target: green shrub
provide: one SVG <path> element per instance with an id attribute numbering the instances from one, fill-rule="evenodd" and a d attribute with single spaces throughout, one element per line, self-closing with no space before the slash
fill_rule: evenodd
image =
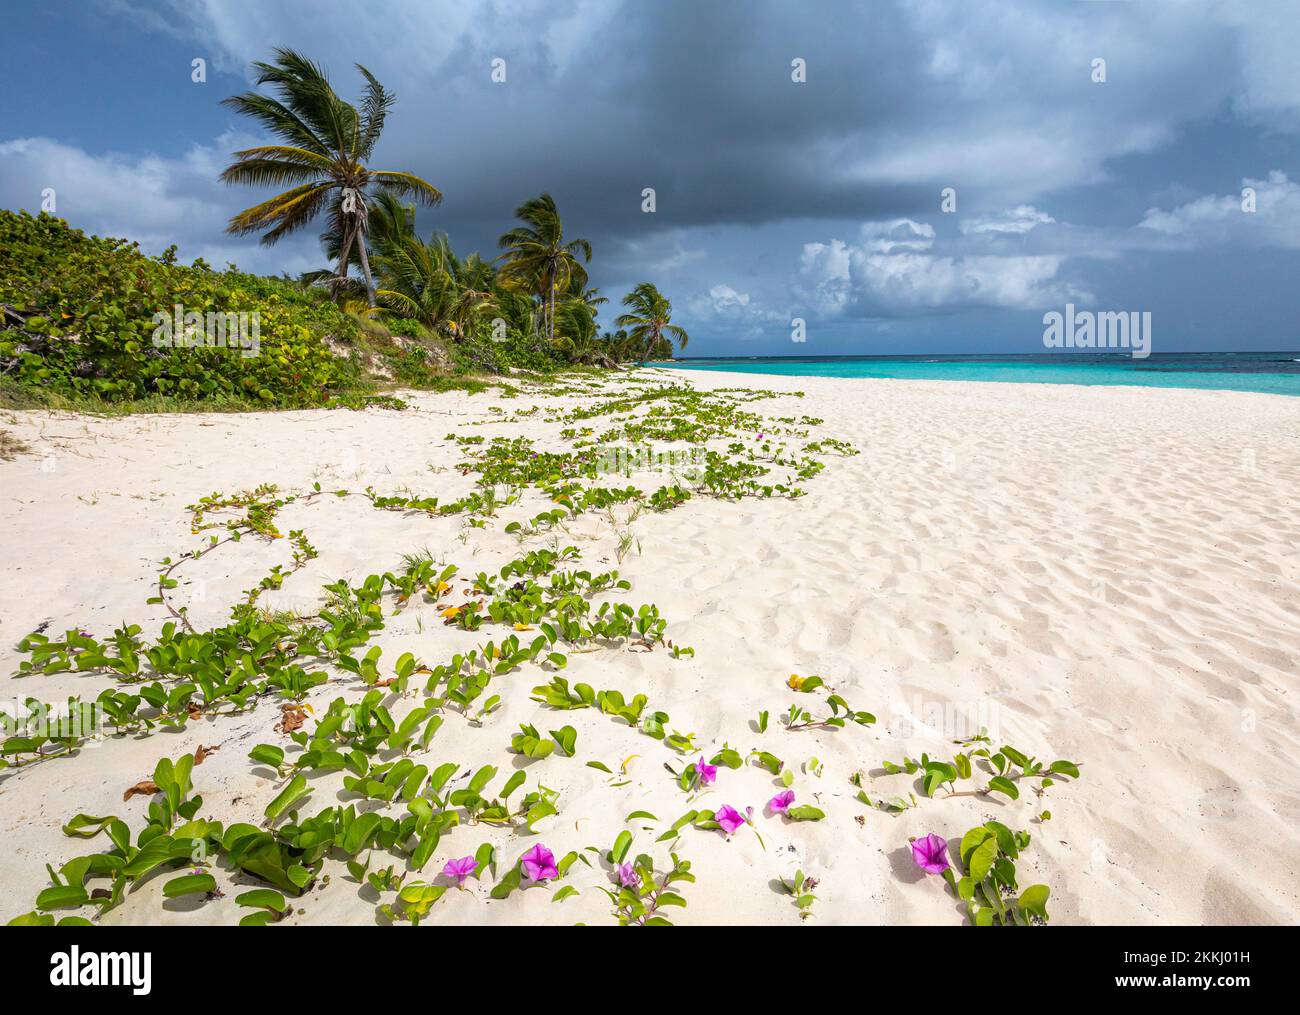
<path id="1" fill-rule="evenodd" d="M 504 342 L 494 342 L 484 337 L 469 337 L 452 345 L 451 352 L 459 369 L 465 372 L 498 374 L 507 372 L 512 366 L 541 373 L 548 373 L 573 366 L 559 347 L 548 343 L 545 338 L 537 335 L 529 336 L 515 329 L 510 329 Z"/>
<path id="2" fill-rule="evenodd" d="M 281 407 L 321 405 L 341 392 L 362 386 L 356 363 L 332 353 L 330 342 L 351 345 L 359 337 L 356 322 L 319 294 L 288 280 L 259 277 L 237 271 L 213 272 L 200 262 L 190 268 L 175 264 L 173 250 L 156 259 L 144 256 L 135 242 L 89 236 L 52 216 L 0 211 L 0 370 L 25 387 L 59 396 L 115 402 L 157 397 Z M 257 314 L 257 349 L 209 347 L 158 347 L 160 313 L 170 318 L 178 304 L 186 314 Z"/>

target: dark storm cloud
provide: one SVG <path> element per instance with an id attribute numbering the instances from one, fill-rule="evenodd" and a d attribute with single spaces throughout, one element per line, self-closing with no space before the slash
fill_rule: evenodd
<path id="1" fill-rule="evenodd" d="M 783 331 L 790 316 L 911 320 L 973 308 L 1029 308 L 1071 292 L 1106 296 L 1087 277 L 1101 260 L 1132 266 L 1152 303 L 1217 291 L 1201 257 L 1195 281 L 1181 277 L 1170 252 L 1226 243 L 1282 249 L 1294 223 L 1300 76 L 1293 48 L 1300 15 L 1282 3 L 968 3 L 949 0 L 795 3 L 772 0 L 506 0 L 477 4 L 415 0 L 356 7 L 312 2 L 103 0 L 81 46 L 61 35 L 73 92 L 114 95 L 113 61 L 138 64 L 129 48 L 99 51 L 108 24 L 161 68 L 207 57 L 213 70 L 206 93 L 170 78 L 148 94 L 103 98 L 93 125 L 74 100 L 0 139 L 0 203 L 23 207 L 51 178 L 60 181 L 61 209 L 89 228 L 130 233 L 151 243 L 263 270 L 301 270 L 320 262 L 314 239 L 306 234 L 268 250 L 222 234 L 224 219 L 260 195 L 216 186 L 214 176 L 253 125 L 236 121 L 216 105 L 275 44 L 297 48 L 324 64 L 341 94 L 358 95 L 360 61 L 400 95 L 375 162 L 417 172 L 444 190 L 443 206 L 419 213 L 419 229 L 450 232 L 457 249 L 493 253 L 516 205 L 545 189 L 557 198 L 568 229 L 596 245 L 593 280 L 611 295 L 647 276 L 666 285 L 697 335 L 762 337 Z M 1272 181 L 1261 215 L 1247 223 L 1226 216 L 1247 179 Z M 124 148 L 81 146 L 78 139 L 118 108 Z M 940 214 L 940 190 L 957 190 L 958 214 Z M 925 242 L 894 249 L 884 239 L 901 231 Z M 506 60 L 507 82 L 491 81 L 493 58 Z M 806 60 L 807 83 L 791 81 L 793 59 Z M 645 187 L 656 190 L 656 213 L 640 211 Z M 1284 275 L 1292 264 L 1274 258 L 1260 269 Z M 1106 60 L 1106 82 L 1092 80 L 1097 58 Z M 141 130 L 142 100 L 156 129 Z M 1122 267 L 1098 274 L 1109 285 Z"/>

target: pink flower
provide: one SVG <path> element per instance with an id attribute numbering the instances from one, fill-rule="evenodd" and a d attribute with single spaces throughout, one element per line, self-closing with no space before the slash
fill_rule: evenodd
<path id="1" fill-rule="evenodd" d="M 702 755 L 694 766 L 699 778 L 699 782 L 701 786 L 708 785 L 716 781 L 717 767 L 706 763 Z"/>
<path id="2" fill-rule="evenodd" d="M 729 805 L 723 805 L 715 814 L 715 819 L 721 828 L 727 836 L 731 835 L 746 823 L 745 818 L 735 809 Z"/>
<path id="3" fill-rule="evenodd" d="M 775 813 L 786 813 L 789 807 L 793 802 L 795 798 L 795 793 L 791 790 L 785 790 L 772 798 L 768 803 L 769 809 Z"/>
<path id="4" fill-rule="evenodd" d="M 478 866 L 478 861 L 472 857 L 467 856 L 462 858 L 447 861 L 442 872 L 444 876 L 455 879 L 457 887 L 462 886 L 467 878 L 474 874 Z"/>
<path id="5" fill-rule="evenodd" d="M 637 886 L 640 880 L 632 864 L 625 862 L 618 869 L 617 874 L 620 885 L 627 888 L 633 888 Z"/>
<path id="6" fill-rule="evenodd" d="M 928 873 L 941 874 L 951 866 L 947 856 L 947 841 L 936 834 L 932 833 L 924 837 L 913 840 L 911 846 L 916 864 Z"/>
<path id="7" fill-rule="evenodd" d="M 524 874 L 530 880 L 540 882 L 558 877 L 558 871 L 553 853 L 543 845 L 539 843 L 526 853 L 521 859 Z"/>

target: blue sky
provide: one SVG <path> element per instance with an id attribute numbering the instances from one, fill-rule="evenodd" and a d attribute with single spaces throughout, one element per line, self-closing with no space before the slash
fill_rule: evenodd
<path id="1" fill-rule="evenodd" d="M 1152 312 L 1154 350 L 1300 349 L 1296 291 L 1300 253 L 1300 7 L 1286 2 L 1007 2 L 994 5 L 916 0 L 810 6 L 763 0 L 408 2 L 353 5 L 252 0 L 89 0 L 23 6 L 6 14 L 10 44 L 0 71 L 0 206 L 37 210 L 44 188 L 55 190 L 58 213 L 83 229 L 138 239 L 150 251 L 176 243 L 182 255 L 274 274 L 321 266 L 314 237 L 296 237 L 270 249 L 223 232 L 229 216 L 264 195 L 215 182 L 231 151 L 258 141 L 257 132 L 218 103 L 249 86 L 248 63 L 285 44 L 323 63 L 341 94 L 357 95 L 359 61 L 399 94 L 375 163 L 417 172 L 444 190 L 442 206 L 419 212 L 419 231 L 447 230 L 458 250 L 492 253 L 517 204 L 544 189 L 556 196 L 570 233 L 593 241 L 592 279 L 613 302 L 635 282 L 651 279 L 670 296 L 696 355 L 1042 352 L 1042 314 L 1064 307 Z M 791 343 L 793 318 L 807 321 L 807 342 Z M 641 212 L 643 187 L 656 189 L 656 212 Z M 943 188 L 956 189 L 956 212 L 940 210 Z M 506 60 L 506 82 L 491 81 L 492 59 Z M 206 61 L 206 82 L 191 81 L 193 59 Z M 806 61 L 806 82 L 791 80 L 794 59 Z M 1105 82 L 1093 81 L 1095 59 L 1105 59 Z M 1254 212 L 1243 211 L 1243 189 L 1254 190 Z"/>

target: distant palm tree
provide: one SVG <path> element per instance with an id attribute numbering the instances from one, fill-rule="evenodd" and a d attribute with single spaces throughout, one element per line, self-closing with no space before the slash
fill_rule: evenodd
<path id="1" fill-rule="evenodd" d="M 588 274 L 576 256 L 581 254 L 584 261 L 590 261 L 592 255 L 591 244 L 583 239 L 564 241 L 563 226 L 553 198 L 547 192 L 520 205 L 514 214 L 526 224 L 514 228 L 500 237 L 503 282 L 537 294 L 542 299 L 544 328 L 547 339 L 554 339 L 556 293 L 569 290 L 571 286 L 585 287 Z"/>
<path id="2" fill-rule="evenodd" d="M 293 50 L 276 48 L 274 63 L 255 63 L 257 85 L 270 85 L 278 98 L 250 92 L 225 99 L 223 104 L 252 117 L 283 143 L 259 146 L 234 153 L 235 161 L 220 175 L 223 182 L 260 186 L 292 183 L 296 186 L 231 218 L 227 231 L 242 235 L 263 231 L 262 243 L 270 246 L 284 236 L 308 225 L 320 212 L 326 212 L 339 239 L 337 286 L 345 285 L 353 247 L 356 243 L 370 306 L 375 306 L 375 289 L 366 248 L 369 190 L 373 187 L 435 206 L 443 195 L 429 182 L 407 172 L 370 169 L 366 166 L 395 99 L 366 68 L 356 65 L 368 83 L 361 111 L 335 94 L 321 68 Z"/>
<path id="3" fill-rule="evenodd" d="M 477 251 L 460 260 L 447 248 L 448 265 L 455 289 L 454 297 L 448 315 L 458 337 L 465 337 L 491 313 L 498 311 L 494 289 L 497 273 L 493 263 L 483 260 Z"/>
<path id="4" fill-rule="evenodd" d="M 673 338 L 677 341 L 679 349 L 684 350 L 690 338 L 685 330 L 671 323 L 672 305 L 650 282 L 644 282 L 639 284 L 623 298 L 622 304 L 633 312 L 620 315 L 615 321 L 616 327 L 629 329 L 629 335 L 639 353 L 637 357 L 643 361 L 653 356 L 661 345 L 666 346 L 670 356 Z"/>

